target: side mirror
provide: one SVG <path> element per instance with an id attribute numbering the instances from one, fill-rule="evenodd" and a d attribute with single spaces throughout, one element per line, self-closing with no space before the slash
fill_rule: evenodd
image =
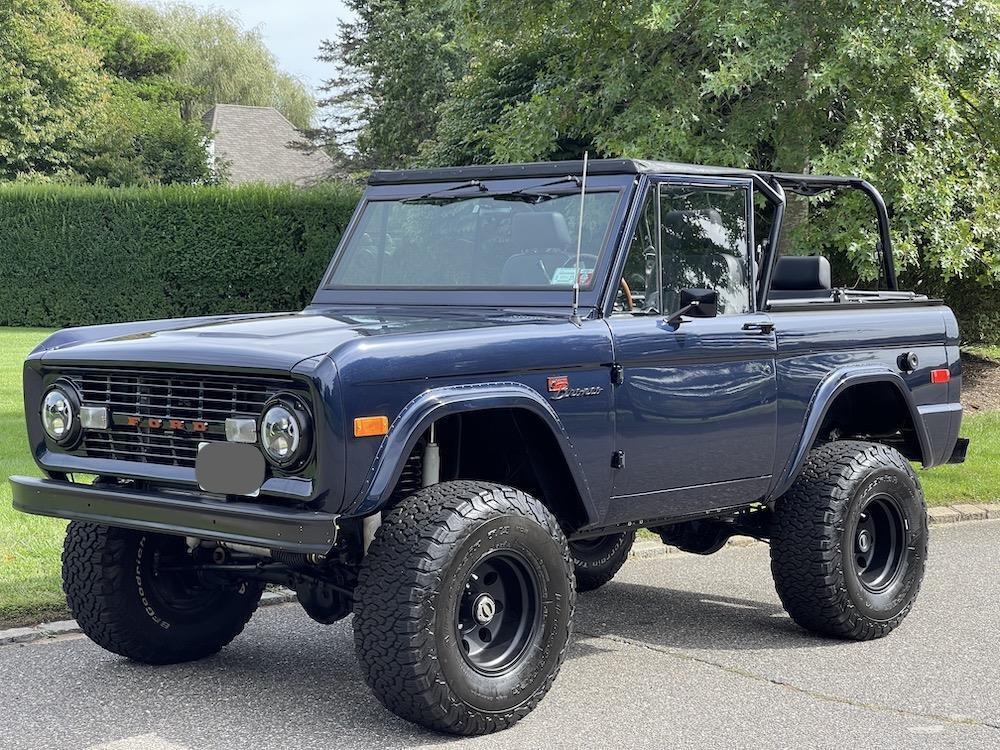
<path id="1" fill-rule="evenodd" d="M 718 316 L 718 294 L 716 290 L 690 288 L 681 290 L 680 295 L 681 308 L 666 318 L 665 322 L 669 325 L 678 325 L 683 322 L 682 318 L 686 315 L 691 317 L 712 318 Z"/>

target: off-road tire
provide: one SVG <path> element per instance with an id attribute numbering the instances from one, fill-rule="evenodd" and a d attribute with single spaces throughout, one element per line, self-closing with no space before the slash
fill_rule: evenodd
<path id="1" fill-rule="evenodd" d="M 926 507 L 919 481 L 907 460 L 896 450 L 885 445 L 856 441 L 837 441 L 813 448 L 792 488 L 776 503 L 774 532 L 771 542 L 771 564 L 776 590 L 788 614 L 802 627 L 820 635 L 856 640 L 868 640 L 883 637 L 900 624 L 910 610 L 920 588 L 927 558 L 928 530 Z M 899 533 L 892 536 L 900 540 L 898 567 L 886 579 L 884 590 L 874 591 L 863 584 L 861 562 L 856 565 L 859 529 L 863 529 L 862 508 L 875 508 L 875 502 L 898 508 Z"/>
<path id="2" fill-rule="evenodd" d="M 540 501 L 516 489 L 485 482 L 454 481 L 425 488 L 402 501 L 386 514 L 362 564 L 355 596 L 354 630 L 356 650 L 366 681 L 380 701 L 399 717 L 438 731 L 466 735 L 484 734 L 507 728 L 529 713 L 549 690 L 560 668 L 571 634 L 575 597 L 573 565 L 566 539 L 555 518 Z M 519 557 L 536 574 L 532 639 L 506 672 L 486 676 L 472 667 L 462 646 L 459 619 L 470 574 L 484 564 L 504 556 Z"/>
<path id="3" fill-rule="evenodd" d="M 627 531 L 622 533 L 608 535 L 597 538 L 570 542 L 570 551 L 574 560 L 577 592 L 593 591 L 611 581 L 627 560 L 635 538 L 635 531 Z"/>
<path id="4" fill-rule="evenodd" d="M 263 589 L 262 584 L 245 582 L 226 588 L 208 589 L 198 594 L 196 604 L 182 610 L 174 608 L 160 594 L 160 585 L 152 581 L 151 563 L 147 552 L 163 541 L 163 536 L 81 522 L 73 522 L 68 526 L 62 557 L 63 586 L 69 608 L 84 633 L 100 647 L 135 661 L 150 664 L 169 664 L 201 659 L 217 652 L 241 632 L 257 608 Z"/>

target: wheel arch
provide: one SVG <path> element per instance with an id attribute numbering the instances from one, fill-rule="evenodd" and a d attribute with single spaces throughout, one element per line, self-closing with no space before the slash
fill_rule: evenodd
<path id="1" fill-rule="evenodd" d="M 805 463 L 810 450 L 837 426 L 837 420 L 849 426 L 858 416 L 851 414 L 854 401 L 870 402 L 873 397 L 882 396 L 892 399 L 882 417 L 883 425 L 891 425 L 900 431 L 902 439 L 892 441 L 871 436 L 865 438 L 875 442 L 883 442 L 898 448 L 911 460 L 920 460 L 926 467 L 934 463 L 934 453 L 927 427 L 902 376 L 886 367 L 870 366 L 859 368 L 855 367 L 836 370 L 827 376 L 817 388 L 807 409 L 804 427 L 787 463 L 769 494 L 769 499 L 777 498 L 786 492 L 795 480 Z"/>
<path id="2" fill-rule="evenodd" d="M 365 516 L 382 510 L 389 501 L 402 474 L 407 460 L 432 424 L 448 417 L 471 415 L 482 415 L 486 412 L 505 412 L 532 429 L 523 430 L 523 434 L 544 451 L 546 458 L 559 461 L 574 493 L 555 503 L 551 499 L 546 503 L 564 525 L 575 526 L 597 521 L 599 516 L 589 484 L 573 443 L 557 412 L 533 389 L 520 383 L 486 383 L 473 385 L 440 387 L 423 392 L 406 406 L 392 424 L 378 451 L 361 490 L 346 515 Z"/>

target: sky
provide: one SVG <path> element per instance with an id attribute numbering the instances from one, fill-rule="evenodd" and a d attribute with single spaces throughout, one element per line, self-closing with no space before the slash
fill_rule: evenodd
<path id="1" fill-rule="evenodd" d="M 246 28 L 260 27 L 267 45 L 279 60 L 282 69 L 303 79 L 314 88 L 318 88 L 324 79 L 332 76 L 331 67 L 315 60 L 321 40 L 334 37 L 338 20 L 349 15 L 341 0 L 185 0 L 194 5 L 207 8 L 221 8 L 237 13 Z"/>

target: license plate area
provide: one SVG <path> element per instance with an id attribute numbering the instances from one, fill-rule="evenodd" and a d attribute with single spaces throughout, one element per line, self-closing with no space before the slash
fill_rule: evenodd
<path id="1" fill-rule="evenodd" d="M 196 459 L 196 478 L 201 489 L 208 493 L 257 497 L 265 479 L 265 460 L 259 449 L 254 445 L 242 443 L 218 442 L 205 442 L 200 445 Z"/>

